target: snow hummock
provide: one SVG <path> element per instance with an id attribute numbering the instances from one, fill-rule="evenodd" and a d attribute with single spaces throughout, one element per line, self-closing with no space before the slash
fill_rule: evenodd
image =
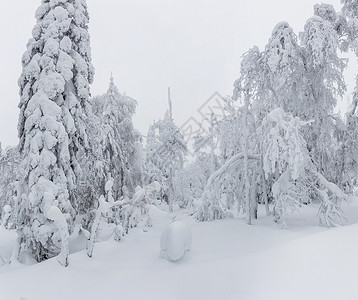
<path id="1" fill-rule="evenodd" d="M 11 214 L 12 210 L 10 205 L 5 205 L 3 208 L 3 212 L 6 214 Z"/>
<path id="2" fill-rule="evenodd" d="M 167 227 L 163 232 L 161 236 L 160 244 L 161 250 L 161 256 L 166 258 L 171 261 L 176 261 L 180 260 L 184 256 L 186 252 L 190 250 L 192 242 L 192 234 L 190 229 L 186 223 L 180 221 L 176 221 L 167 226 Z"/>

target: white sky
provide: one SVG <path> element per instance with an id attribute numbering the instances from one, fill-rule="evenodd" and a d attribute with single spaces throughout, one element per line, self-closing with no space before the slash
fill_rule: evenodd
<path id="1" fill-rule="evenodd" d="M 313 5 L 320 1 L 314 0 L 289 1 L 285 0 L 175 0 L 87 0 L 90 16 L 90 28 L 93 62 L 96 69 L 95 81 L 91 89 L 93 95 L 103 94 L 107 89 L 111 70 L 119 90 L 138 100 L 139 105 L 135 119 L 135 126 L 145 134 L 150 123 L 155 119 L 161 118 L 167 108 L 167 87 L 171 86 L 175 120 L 179 126 L 192 116 L 196 117 L 198 108 L 216 91 L 224 95 L 231 95 L 233 83 L 238 76 L 241 55 L 255 44 L 262 50 L 268 39 L 275 24 L 283 20 L 288 21 L 297 34 L 302 30 L 305 22 L 313 13 Z M 18 0 L 2 2 L 0 13 L 1 42 L 0 53 L 0 140 L 3 145 L 17 145 L 18 95 L 17 80 L 21 72 L 21 58 L 35 22 L 34 14 L 41 0 Z M 340 7 L 340 0 L 329 0 L 324 2 L 334 5 L 338 11 Z M 352 82 L 354 69 L 349 71 L 347 83 Z"/>

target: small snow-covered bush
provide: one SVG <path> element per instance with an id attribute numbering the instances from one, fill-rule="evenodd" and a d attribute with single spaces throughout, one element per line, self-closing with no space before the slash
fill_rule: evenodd
<path id="1" fill-rule="evenodd" d="M 5 205 L 3 209 L 2 218 L 1 222 L 2 221 L 1 225 L 5 228 L 8 228 L 8 224 L 12 213 L 12 209 L 9 205 Z"/>
<path id="2" fill-rule="evenodd" d="M 182 222 L 176 221 L 167 226 L 163 232 L 161 236 L 160 244 L 161 250 L 161 257 L 168 259 L 170 261 L 178 261 L 184 256 L 186 252 L 190 250 L 192 242 L 192 234 L 190 228 L 186 224 Z"/>

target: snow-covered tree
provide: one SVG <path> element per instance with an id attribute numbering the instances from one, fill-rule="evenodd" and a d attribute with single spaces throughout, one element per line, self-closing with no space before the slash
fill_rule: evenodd
<path id="1" fill-rule="evenodd" d="M 309 181 L 307 173 L 312 170 L 313 166 L 307 150 L 306 143 L 301 132 L 301 127 L 307 124 L 298 118 L 294 118 L 291 114 L 286 114 L 282 108 L 276 108 L 266 116 L 261 126 L 258 130 L 260 135 L 260 149 L 263 149 L 262 158 L 263 156 L 263 167 L 266 180 L 273 182 L 272 189 L 275 220 L 280 222 L 286 226 L 286 218 L 289 212 L 295 211 L 304 203 L 310 203 L 310 190 Z"/>
<path id="2" fill-rule="evenodd" d="M 220 164 L 219 161 L 218 152 L 220 129 L 221 120 L 219 120 L 217 116 L 213 113 L 209 114 L 211 115 L 202 120 L 201 125 L 199 129 L 196 133 L 193 138 L 193 149 L 197 157 L 203 153 L 207 153 L 209 159 L 208 164 L 209 162 L 210 174 L 217 170 Z"/>
<path id="3" fill-rule="evenodd" d="M 358 3 L 353 0 L 342 0 L 341 3 L 343 4 L 340 25 L 338 28 L 337 32 L 343 42 L 340 43 L 344 45 L 340 47 L 343 51 L 347 51 L 350 49 L 354 52 L 357 57 L 358 55 Z M 357 106 L 358 100 L 358 76 L 356 76 L 356 84 L 354 92 L 352 101 L 354 106 Z"/>
<path id="4" fill-rule="evenodd" d="M 242 150 L 244 162 L 243 171 L 243 185 L 245 197 L 245 204 L 246 220 L 247 224 L 251 224 L 253 216 L 257 217 L 257 200 L 250 193 L 251 185 L 249 172 L 249 155 L 254 153 L 258 150 L 254 145 L 257 143 L 255 133 L 257 120 L 262 112 L 261 110 L 256 116 L 252 111 L 252 107 L 262 99 L 264 99 L 264 95 L 261 94 L 262 86 L 263 81 L 261 77 L 262 68 L 261 61 L 262 57 L 258 47 L 254 47 L 244 54 L 241 64 L 240 77 L 234 84 L 234 93 L 233 98 L 234 100 L 241 99 L 243 104 L 242 111 L 242 132 L 241 136 L 242 142 Z M 254 172 L 250 178 L 256 183 Z"/>
<path id="5" fill-rule="evenodd" d="M 239 211 L 242 207 L 245 214 L 246 213 L 247 205 L 247 198 L 241 194 L 245 187 L 245 168 L 247 168 L 247 175 L 257 169 L 257 164 L 259 160 L 259 155 L 248 154 L 247 159 L 247 166 L 245 163 L 245 155 L 242 153 L 238 153 L 229 159 L 217 170 L 210 176 L 208 180 L 201 196 L 201 204 L 196 213 L 196 219 L 200 221 L 205 221 L 225 218 L 225 217 L 230 215 L 227 210 L 231 207 L 222 201 L 222 195 L 227 187 L 226 183 L 228 175 L 236 179 L 235 183 L 240 191 L 240 195 L 237 200 L 237 204 Z M 250 190 L 249 197 L 253 196 L 257 197 Z M 254 203 L 253 199 L 249 198 L 250 203 Z M 249 180 L 253 180 L 253 176 L 249 176 Z"/>
<path id="6" fill-rule="evenodd" d="M 243 115 L 242 113 L 243 111 L 241 107 L 235 107 L 228 115 L 221 120 L 219 127 L 219 132 L 218 136 L 219 142 L 218 148 L 219 147 L 222 159 L 225 161 L 242 150 L 242 143 L 243 123 L 242 119 Z"/>
<path id="7" fill-rule="evenodd" d="M 211 154 L 204 152 L 198 152 L 194 161 L 186 166 L 182 169 L 177 171 L 173 179 L 174 197 L 174 202 L 181 208 L 189 208 L 193 211 L 198 200 L 200 199 L 208 179 L 213 172 Z M 214 171 L 217 169 L 216 167 Z"/>
<path id="8" fill-rule="evenodd" d="M 0 175 L 1 173 L 0 182 L 0 210 L 6 205 L 14 206 L 15 183 L 17 179 L 18 171 L 18 166 L 20 162 L 20 156 L 17 147 L 8 147 L 0 154 Z"/>
<path id="9" fill-rule="evenodd" d="M 139 132 L 134 129 L 132 118 L 135 113 L 137 102 L 132 98 L 120 93 L 114 82 L 113 76 L 111 77 L 109 87 L 107 93 L 101 96 L 95 97 L 92 101 L 95 115 L 100 118 L 103 125 L 103 134 L 104 138 L 102 151 L 105 163 L 106 173 L 111 172 L 114 179 L 114 195 L 117 200 L 122 194 L 122 188 L 126 187 L 133 193 L 136 186 L 141 183 L 141 136 Z"/>
<path id="10" fill-rule="evenodd" d="M 12 209 L 10 205 L 6 205 L 2 208 L 1 219 L 1 227 L 6 228 L 8 228 L 8 225 L 11 217 L 12 211 Z"/>
<path id="11" fill-rule="evenodd" d="M 105 136 L 104 135 L 104 125 L 99 117 L 92 115 L 86 120 L 87 127 L 89 147 L 86 151 L 81 150 L 78 154 L 78 158 L 82 171 L 81 177 L 79 178 L 76 190 L 76 196 L 77 200 L 75 206 L 76 211 L 80 214 L 85 214 L 88 223 L 91 219 L 91 211 L 96 208 L 99 197 L 105 194 L 106 171 L 105 168 L 106 163 L 103 157 L 103 148 Z"/>
<path id="12" fill-rule="evenodd" d="M 161 199 L 168 203 L 170 211 L 173 209 L 174 194 L 173 179 L 175 175 L 175 172 L 183 168 L 184 160 L 187 153 L 187 147 L 183 137 L 178 128 L 173 121 L 168 111 L 163 119 L 151 125 L 148 131 L 146 147 L 145 175 L 146 177 L 145 182 L 149 183 L 157 180 L 161 185 L 161 191 L 160 195 Z"/>
<path id="13" fill-rule="evenodd" d="M 340 33 L 344 38 L 344 45 L 343 50 L 346 51 L 350 48 L 354 51 L 357 56 L 358 54 L 358 40 L 357 42 L 358 34 L 358 3 L 354 0 L 340 0 L 343 5 L 342 10 L 342 18 L 340 18 L 340 25 L 338 33 Z"/>
<path id="14" fill-rule="evenodd" d="M 340 119 L 334 115 L 333 110 L 337 102 L 337 98 L 342 97 L 346 89 L 343 77 L 343 71 L 346 65 L 344 60 L 340 58 L 337 53 L 338 47 L 338 36 L 331 23 L 318 16 L 309 19 L 306 23 L 304 31 L 301 35 L 301 40 L 304 51 L 304 58 L 306 85 L 305 93 L 306 97 L 304 114 L 298 115 L 304 120 L 315 120 L 304 130 L 304 134 L 311 157 L 318 171 L 330 181 L 335 180 L 329 175 L 334 168 L 333 155 L 330 151 L 333 143 L 337 142 L 332 138 Z M 340 182 L 335 183 L 340 184 Z"/>
<path id="15" fill-rule="evenodd" d="M 274 28 L 271 36 L 262 54 L 260 66 L 262 70 L 258 92 L 261 96 L 258 104 L 265 115 L 275 107 L 281 107 L 288 111 L 295 112 L 296 115 L 301 113 L 304 109 L 304 103 L 302 100 L 302 93 L 301 89 L 303 84 L 302 80 L 303 76 L 303 62 L 301 58 L 301 51 L 297 37 L 290 26 L 287 22 L 279 22 Z"/>
<path id="16" fill-rule="evenodd" d="M 342 96 L 345 89 L 342 73 L 346 62 L 338 57 L 337 52 L 339 42 L 334 20 L 329 19 L 329 6 L 325 11 L 322 7 L 315 10 L 325 18 L 317 16 L 309 20 L 301 37 L 301 45 L 298 44 L 297 37 L 286 22 L 281 22 L 276 26 L 263 53 L 256 46 L 244 54 L 241 64 L 240 76 L 234 85 L 234 100 L 240 100 L 242 106 L 230 117 L 223 121 L 224 128 L 236 128 L 237 136 L 223 138 L 221 147 L 225 156 L 232 155 L 209 179 L 202 196 L 203 203 L 196 215 L 199 220 L 215 219 L 226 216 L 228 208 L 233 202 L 246 213 L 246 221 L 250 224 L 259 202 L 266 204 L 266 211 L 269 215 L 268 202 L 273 200 L 275 216 L 283 222 L 288 207 L 297 207 L 303 203 L 309 203 L 313 198 L 320 199 L 322 204 L 319 213 L 322 223 L 331 226 L 341 216 L 340 205 L 346 197 L 336 184 L 340 186 L 346 182 L 338 169 L 339 175 L 335 177 L 331 175 L 337 171 L 337 165 L 332 158 L 348 148 L 340 145 L 346 143 L 341 119 L 332 113 L 337 98 Z M 292 153 L 289 149 L 300 152 L 305 158 L 306 166 L 301 173 L 301 177 L 293 179 L 287 175 L 292 171 L 282 172 L 277 170 L 268 176 L 266 171 L 267 157 L 275 154 L 276 146 L 282 141 L 282 152 L 278 156 L 286 167 Z M 267 144 L 263 143 L 271 131 L 278 130 L 281 135 L 287 134 L 284 139 L 267 138 Z M 279 122 L 269 122 L 271 113 L 279 110 L 283 112 Z M 225 205 L 220 197 L 224 194 L 232 194 Z M 272 128 L 263 135 L 261 129 L 271 123 Z M 245 194 L 238 197 L 234 191 L 238 186 Z M 286 117 L 298 122 L 283 122 Z M 288 202 L 288 195 L 297 202 Z M 269 142 L 278 144 L 274 147 L 269 146 Z M 340 167 L 345 163 L 338 159 Z M 287 115 L 282 108 L 287 110 Z"/>
<path id="17" fill-rule="evenodd" d="M 341 130 L 340 141 L 341 146 L 338 153 L 341 160 L 340 165 L 336 168 L 340 171 L 342 184 L 340 186 L 346 190 L 351 190 L 358 173 L 357 158 L 357 148 L 358 146 L 356 142 L 358 134 L 357 129 L 357 121 L 358 115 L 357 111 L 358 101 L 358 76 L 356 76 L 356 83 L 352 97 L 352 103 L 346 115 L 346 126 L 345 130 Z M 344 51 L 352 50 L 358 57 L 358 4 L 356 1 L 348 0 L 342 0 L 341 2 L 343 5 L 341 14 L 337 14 L 336 29 L 335 27 L 337 33 L 340 38 L 340 49 Z"/>
<path id="18" fill-rule="evenodd" d="M 306 121 L 315 120 L 304 128 L 304 135 L 312 158 L 316 166 L 325 177 L 341 186 L 344 181 L 343 176 L 332 176 L 335 170 L 334 162 L 331 158 L 338 150 L 334 154 L 328 145 L 341 143 L 336 138 L 339 134 L 342 121 L 338 116 L 334 115 L 333 110 L 339 97 L 343 96 L 346 87 L 343 78 L 343 71 L 346 65 L 345 60 L 338 57 L 339 36 L 337 32 L 338 18 L 333 8 L 322 4 L 315 7 L 316 16 L 307 21 L 304 32 L 300 36 L 301 44 L 298 44 L 297 38 L 292 29 L 285 21 L 276 25 L 265 49 L 261 54 L 256 47 L 244 55 L 241 65 L 241 74 L 246 74 L 250 86 L 244 90 L 241 78 L 235 83 L 234 98 L 238 98 L 239 92 L 250 93 L 251 113 L 256 127 L 260 126 L 261 122 L 270 111 L 278 107 L 282 107 L 286 111 Z M 246 99 L 242 94 L 240 99 Z"/>
<path id="19" fill-rule="evenodd" d="M 154 182 L 142 188 L 137 186 L 136 191 L 131 199 L 125 197 L 120 200 L 115 201 L 112 194 L 113 182 L 113 178 L 110 177 L 105 186 L 106 197 L 102 194 L 98 202 L 98 207 L 96 210 L 95 217 L 92 223 L 91 230 L 89 231 L 81 227 L 81 231 L 87 237 L 87 256 L 92 257 L 96 239 L 96 235 L 99 229 L 101 221 L 113 208 L 119 207 L 127 218 L 121 218 L 121 223 L 116 224 L 113 234 L 114 239 L 118 242 L 121 238 L 121 234 L 128 233 L 128 228 L 129 228 L 131 219 L 135 210 L 138 209 L 147 214 L 147 221 L 144 226 L 150 226 L 151 220 L 150 216 L 148 214 L 148 199 L 153 192 L 159 191 L 160 187 L 159 182 Z"/>
<path id="20" fill-rule="evenodd" d="M 308 204 L 313 200 L 317 199 L 321 201 L 318 214 L 322 225 L 332 226 L 343 221 L 343 213 L 341 207 L 347 196 L 341 191 L 337 185 L 326 180 L 316 169 L 310 158 L 301 128 L 309 124 L 298 118 L 284 112 L 283 108 L 278 108 L 270 112 L 264 120 L 261 127 L 258 129 L 260 136 L 261 149 L 265 149 L 263 155 L 263 165 L 266 179 L 273 177 L 272 192 L 274 201 L 274 212 L 275 220 L 285 226 L 288 213 L 299 209 L 302 204 Z"/>
<path id="21" fill-rule="evenodd" d="M 74 191 L 77 179 L 81 172 L 77 159 L 78 150 L 89 145 L 86 129 L 86 119 L 91 109 L 89 102 L 90 91 L 88 86 L 93 82 L 94 69 L 91 63 L 90 37 L 88 31 L 89 17 L 85 0 L 43 0 L 36 12 L 36 24 L 32 32 L 32 36 L 27 45 L 27 49 L 22 58 L 22 73 L 19 79 L 20 95 L 20 115 L 18 125 L 19 147 L 22 157 L 20 180 L 15 208 L 16 220 L 19 235 L 23 249 L 31 253 L 38 262 L 59 254 L 61 239 L 65 238 L 63 219 L 58 217 L 60 211 L 66 220 L 70 231 L 75 212 L 72 206 L 75 202 Z M 51 207 L 58 207 L 57 217 L 53 218 Z M 61 219 L 61 231 L 56 222 Z M 61 261 L 66 265 L 66 258 Z"/>
<path id="22" fill-rule="evenodd" d="M 352 192 L 353 188 L 356 183 L 356 179 L 358 174 L 358 116 L 356 110 L 355 106 L 350 109 L 346 115 L 346 124 L 343 124 L 343 130 L 338 131 L 337 134 L 338 135 L 337 139 L 339 142 L 336 152 L 337 161 L 336 168 L 336 174 L 341 181 L 340 187 L 347 193 Z"/>

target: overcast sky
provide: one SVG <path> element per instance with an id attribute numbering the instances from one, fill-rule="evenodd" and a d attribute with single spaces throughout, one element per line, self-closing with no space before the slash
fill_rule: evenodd
<path id="1" fill-rule="evenodd" d="M 274 25 L 283 20 L 288 21 L 297 34 L 302 30 L 305 22 L 313 13 L 313 5 L 319 1 L 313 0 L 298 0 L 294 1 L 282 0 L 175 0 L 87 0 L 90 16 L 90 28 L 93 62 L 96 69 L 95 81 L 91 88 L 92 95 L 103 94 L 107 89 L 110 75 L 112 71 L 119 90 L 136 99 L 139 104 L 134 124 L 142 133 L 146 133 L 149 124 L 155 119 L 162 117 L 167 107 L 167 86 L 171 87 L 175 122 L 180 126 L 191 116 L 197 117 L 197 110 L 216 90 L 223 95 L 231 95 L 233 83 L 238 76 L 241 55 L 255 44 L 262 50 L 271 34 Z M 21 72 L 21 58 L 35 22 L 34 14 L 41 0 L 18 0 L 2 2 L 0 13 L 1 42 L 0 53 L 0 140 L 3 145 L 17 145 L 18 95 L 17 80 Z M 340 8 L 340 0 L 331 0 L 326 2 Z M 348 76 L 348 83 L 352 81 L 353 71 Z"/>

